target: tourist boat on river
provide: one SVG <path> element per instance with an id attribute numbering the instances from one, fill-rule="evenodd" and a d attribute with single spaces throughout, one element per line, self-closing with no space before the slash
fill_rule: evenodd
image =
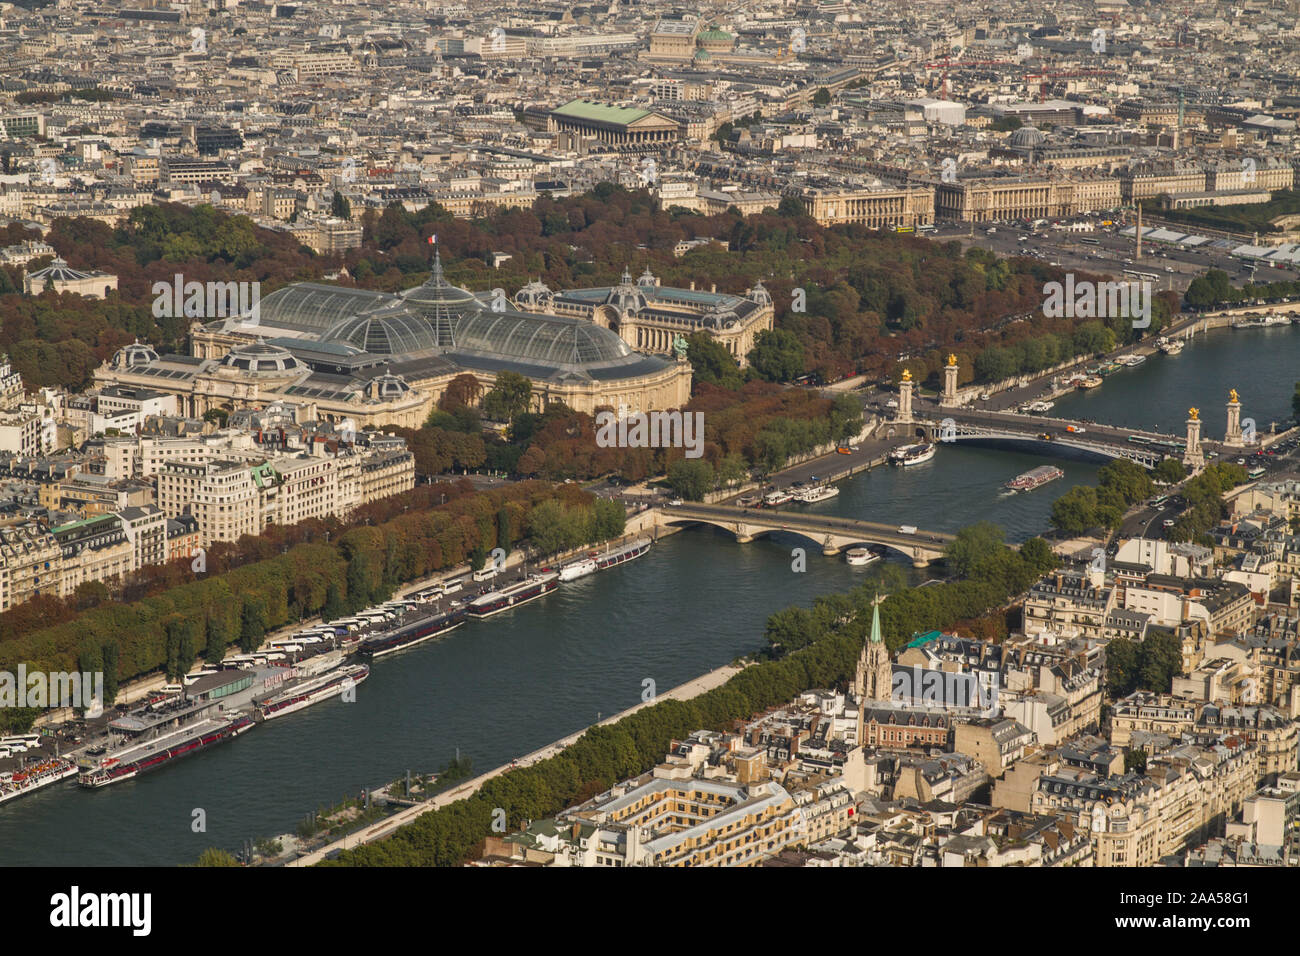
<path id="1" fill-rule="evenodd" d="M 545 571 L 540 573 L 531 574 L 522 580 L 508 586 L 491 590 L 471 601 L 465 610 L 471 617 L 482 619 L 511 609 L 533 601 L 558 588 L 559 574 L 554 571 Z"/>
<path id="2" fill-rule="evenodd" d="M 778 507 L 788 503 L 793 500 L 793 496 L 789 491 L 783 490 L 776 490 L 765 494 L 763 502 L 766 507 Z"/>
<path id="3" fill-rule="evenodd" d="M 452 608 L 445 611 L 435 611 L 419 614 L 399 620 L 394 625 L 366 638 L 358 649 L 360 653 L 373 659 L 404 649 L 445 634 L 464 622 L 466 611 L 461 608 Z"/>
<path id="4" fill-rule="evenodd" d="M 341 694 L 346 690 L 365 680 L 369 675 L 369 667 L 363 664 L 355 664 L 333 669 L 324 673 L 293 682 L 288 686 L 255 702 L 255 714 L 258 719 L 264 721 L 287 715 L 324 700 Z"/>
<path id="5" fill-rule="evenodd" d="M 560 582 L 570 582 L 594 573 L 599 570 L 599 566 L 594 558 L 594 552 L 590 555 L 568 563 L 562 566 L 558 573 Z"/>
<path id="6" fill-rule="evenodd" d="M 845 559 L 848 564 L 852 566 L 864 566 L 880 559 L 880 555 L 869 548 L 863 547 L 849 548 L 845 553 Z"/>
<path id="7" fill-rule="evenodd" d="M 796 496 L 797 500 L 806 504 L 811 504 L 831 499 L 839 494 L 839 489 L 832 485 L 824 484 L 800 490 Z"/>
<path id="8" fill-rule="evenodd" d="M 1064 473 L 1059 467 L 1047 465 L 1035 468 L 1018 476 L 1005 484 L 1005 488 L 1012 491 L 1029 491 L 1056 479 L 1063 477 Z"/>
<path id="9" fill-rule="evenodd" d="M 633 541 L 599 554 L 595 555 L 595 561 L 599 569 L 604 570 L 637 558 L 648 552 L 652 543 L 651 539 L 645 538 L 640 538 Z"/>
<path id="10" fill-rule="evenodd" d="M 892 464 L 908 467 L 918 465 L 930 461 L 935 457 L 936 447 L 933 443 L 926 442 L 902 446 L 890 453 L 889 458 Z"/>
<path id="11" fill-rule="evenodd" d="M 102 749 L 97 753 L 86 752 L 91 759 L 84 766 L 77 780 L 83 787 L 98 788 L 128 780 L 232 739 L 254 727 L 254 717 L 240 711 L 219 712 L 186 722 L 153 736 L 137 736 L 126 741 L 123 745 Z"/>
<path id="12" fill-rule="evenodd" d="M 71 761 L 65 758 L 54 757 L 36 764 L 5 772 L 0 772 L 0 804 L 33 793 L 42 788 L 78 774 L 78 767 Z"/>

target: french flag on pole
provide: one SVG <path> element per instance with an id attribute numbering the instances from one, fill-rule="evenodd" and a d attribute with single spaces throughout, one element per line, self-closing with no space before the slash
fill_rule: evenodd
<path id="1" fill-rule="evenodd" d="M 430 245 L 436 244 L 437 238 L 436 234 L 432 234 L 428 239 Z"/>

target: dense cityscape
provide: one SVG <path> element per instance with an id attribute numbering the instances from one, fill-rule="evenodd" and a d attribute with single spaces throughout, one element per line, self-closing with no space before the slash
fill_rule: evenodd
<path id="1" fill-rule="evenodd" d="M 1211 871 L 1300 867 L 1300 4 L 1297 0 L 914 3 L 848 0 L 314 3 L 25 0 L 0 5 L 0 863 L 8 867 L 181 867 L 194 881 L 225 868 L 367 867 L 1150 868 L 1196 874 L 1225 893 L 1197 908 L 1159 881 L 1098 885 L 1098 926 L 1251 929 L 1243 883 L 1211 882 Z M 149 927 L 150 915 L 72 878 L 49 902 L 51 927 Z"/>

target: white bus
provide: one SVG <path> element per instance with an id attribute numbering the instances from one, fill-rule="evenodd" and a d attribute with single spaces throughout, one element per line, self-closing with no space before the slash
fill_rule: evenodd
<path id="1" fill-rule="evenodd" d="M 479 570 L 472 573 L 472 578 L 474 582 L 482 582 L 490 580 L 498 574 L 494 564 L 491 564 Z"/>

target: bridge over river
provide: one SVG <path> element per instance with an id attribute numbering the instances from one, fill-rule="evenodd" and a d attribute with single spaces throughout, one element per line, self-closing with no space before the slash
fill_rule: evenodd
<path id="1" fill-rule="evenodd" d="M 1163 434 L 1155 432 L 1005 412 L 982 411 L 962 408 L 926 409 L 926 417 L 913 423 L 913 427 L 930 440 L 949 442 L 1013 442 L 1027 450 L 1056 454 L 1068 449 L 1106 459 L 1127 459 L 1151 468 L 1167 456 L 1181 457 L 1186 447 L 1185 437 Z M 1213 449 L 1218 443 L 1201 441 L 1202 449 Z M 906 425 L 896 422 L 894 428 L 905 429 Z"/>
<path id="2" fill-rule="evenodd" d="M 808 538 L 820 547 L 825 555 L 836 555 L 847 548 L 866 545 L 882 545 L 910 557 L 915 567 L 922 567 L 943 556 L 944 548 L 955 538 L 952 534 L 917 529 L 904 532 L 897 526 L 816 514 L 782 511 L 771 508 L 743 508 L 728 504 L 706 504 L 687 502 L 678 506 L 669 506 L 656 510 L 654 524 L 664 526 L 691 524 L 708 524 L 731 533 L 742 543 L 776 532 L 787 532 Z"/>

